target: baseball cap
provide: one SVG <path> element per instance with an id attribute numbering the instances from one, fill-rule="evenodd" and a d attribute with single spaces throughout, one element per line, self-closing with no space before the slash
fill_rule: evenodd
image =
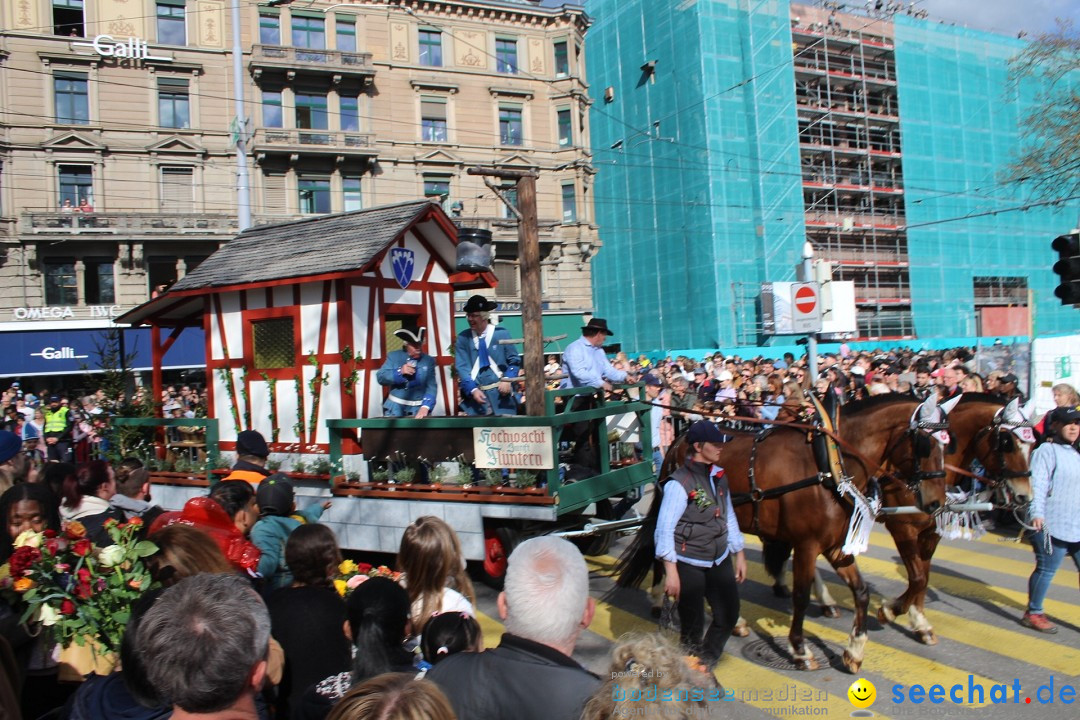
<path id="1" fill-rule="evenodd" d="M 238 434 L 236 442 L 236 450 L 238 455 L 248 455 L 256 457 L 265 458 L 269 456 L 269 449 L 264 437 L 258 431 L 246 430 Z"/>
<path id="2" fill-rule="evenodd" d="M 705 368 L 702 366 L 697 366 L 694 370 L 695 375 L 699 374 L 703 375 L 707 374 Z"/>
<path id="3" fill-rule="evenodd" d="M 1016 374 L 1008 373 L 1001 376 L 998 381 L 1000 383 L 1009 383 L 1016 384 L 1018 381 Z"/>
<path id="4" fill-rule="evenodd" d="M 256 500 L 262 515 L 287 515 L 292 511 L 294 500 L 294 490 L 291 483 L 283 473 L 277 473 L 268 477 L 261 482 L 256 491 Z"/>
<path id="5" fill-rule="evenodd" d="M 659 377 L 650 373 L 644 376 L 644 384 L 648 386 L 662 387 L 663 384 Z"/>
<path id="6" fill-rule="evenodd" d="M 702 420 L 694 423 L 690 428 L 687 434 L 687 442 L 692 443 L 702 442 L 723 443 L 728 441 L 728 436 L 721 432 L 715 424 L 708 421 Z"/>
<path id="7" fill-rule="evenodd" d="M 733 379 L 733 376 L 731 372 L 725 369 L 719 372 L 716 376 L 718 380 L 723 381 L 729 381 Z"/>
<path id="8" fill-rule="evenodd" d="M 0 463 L 6 462 L 16 456 L 21 450 L 22 446 L 22 442 L 17 435 L 9 431 L 0 431 Z"/>

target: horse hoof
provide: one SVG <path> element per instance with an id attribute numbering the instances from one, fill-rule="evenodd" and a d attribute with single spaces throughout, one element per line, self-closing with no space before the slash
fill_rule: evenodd
<path id="1" fill-rule="evenodd" d="M 858 673 L 864 660 L 861 659 L 855 660 L 846 650 L 843 657 L 844 665 L 850 674 L 858 674 Z"/>
<path id="2" fill-rule="evenodd" d="M 748 637 L 750 634 L 750 630 L 748 626 L 744 624 L 736 625 L 732 631 L 732 635 L 736 637 Z"/>
<path id="3" fill-rule="evenodd" d="M 919 640 L 922 644 L 929 645 L 936 645 L 938 642 L 936 635 L 931 629 L 926 631 L 920 631 L 918 634 Z"/>
<path id="4" fill-rule="evenodd" d="M 816 659 L 813 656 L 805 658 L 798 658 L 795 660 L 796 668 L 801 671 L 815 671 L 819 669 L 819 665 Z"/>
<path id="5" fill-rule="evenodd" d="M 886 625 L 890 623 L 895 619 L 895 615 L 888 607 L 883 605 L 877 612 L 877 617 L 880 623 Z"/>
<path id="6" fill-rule="evenodd" d="M 829 605 L 822 605 L 821 609 L 823 617 L 830 618 L 840 618 L 840 611 L 838 607 Z"/>
<path id="7" fill-rule="evenodd" d="M 791 597 L 791 592 L 789 588 L 782 583 L 777 582 L 772 587 L 774 596 L 781 598 L 787 598 Z"/>

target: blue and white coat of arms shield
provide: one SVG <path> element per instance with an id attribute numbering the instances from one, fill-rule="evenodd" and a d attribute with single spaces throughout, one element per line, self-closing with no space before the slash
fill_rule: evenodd
<path id="1" fill-rule="evenodd" d="M 415 251 L 405 248 L 393 248 L 391 251 L 391 261 L 394 277 L 402 289 L 406 289 L 412 281 L 415 265 Z"/>

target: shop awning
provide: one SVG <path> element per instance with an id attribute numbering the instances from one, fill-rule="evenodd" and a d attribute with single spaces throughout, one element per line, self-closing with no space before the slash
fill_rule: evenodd
<path id="1" fill-rule="evenodd" d="M 102 352 L 108 344 L 108 333 L 123 333 L 124 352 L 129 358 L 128 369 L 142 371 L 152 369 L 150 328 L 116 328 L 112 329 L 81 329 L 42 331 L 18 331 L 2 333 L 2 339 L 5 345 L 4 361 L 0 377 L 55 375 L 102 371 Z M 205 367 L 205 338 L 202 328 L 186 328 L 179 336 L 164 358 L 163 369 Z"/>

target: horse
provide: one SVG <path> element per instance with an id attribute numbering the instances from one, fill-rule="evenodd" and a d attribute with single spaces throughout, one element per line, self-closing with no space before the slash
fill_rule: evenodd
<path id="1" fill-rule="evenodd" d="M 980 479 L 990 485 L 992 493 L 999 498 L 998 505 L 1012 508 L 1031 494 L 1026 447 L 1016 432 L 1027 425 L 1015 400 L 1007 405 L 1000 398 L 980 393 L 962 395 L 959 404 L 948 414 L 949 426 L 955 449 L 946 457 L 947 485 L 958 485 L 960 476 L 973 474 L 967 470 L 976 459 L 985 470 Z M 937 524 L 929 514 L 889 514 L 884 522 L 894 541 L 907 571 L 909 585 L 901 595 L 882 604 L 877 614 L 879 621 L 885 625 L 905 613 L 920 642 L 929 645 L 937 644 L 937 638 L 923 611 L 932 558 L 940 539 Z M 891 485 L 883 489 L 883 504 L 894 506 L 912 505 L 914 499 L 904 486 Z"/>
<path id="2" fill-rule="evenodd" d="M 824 555 L 853 593 L 856 610 L 851 633 L 842 658 L 848 672 L 857 673 L 864 659 L 869 590 L 857 568 L 854 557 L 844 550 L 854 505 L 839 493 L 835 476 L 821 471 L 805 430 L 779 424 L 762 433 L 737 435 L 725 444 L 722 459 L 739 525 L 744 532 L 791 545 L 795 553 L 793 568 L 794 584 L 792 625 L 788 636 L 789 652 L 799 669 L 815 670 L 818 663 L 804 641 L 803 624 L 818 555 Z M 915 418 L 891 405 L 879 402 L 860 417 L 867 435 L 874 440 L 874 446 L 888 450 L 890 456 L 878 458 L 877 464 L 932 476 L 943 473 L 944 456 L 940 443 L 918 440 L 929 452 L 917 458 L 906 457 L 907 448 L 891 442 L 899 424 L 917 438 L 929 438 L 929 431 L 939 428 L 945 417 L 934 401 L 928 401 Z M 653 564 L 653 538 L 661 493 L 657 493 L 648 517 L 616 568 L 619 586 L 637 586 Z M 851 451 L 842 454 L 852 470 L 852 485 L 861 495 L 866 493 L 872 475 L 879 469 L 874 463 Z M 687 449 L 684 435 L 668 451 L 660 477 L 664 477 L 685 460 Z M 940 507 L 945 501 L 944 489 L 939 478 L 936 491 L 930 487 L 919 496 L 928 509 Z"/>

